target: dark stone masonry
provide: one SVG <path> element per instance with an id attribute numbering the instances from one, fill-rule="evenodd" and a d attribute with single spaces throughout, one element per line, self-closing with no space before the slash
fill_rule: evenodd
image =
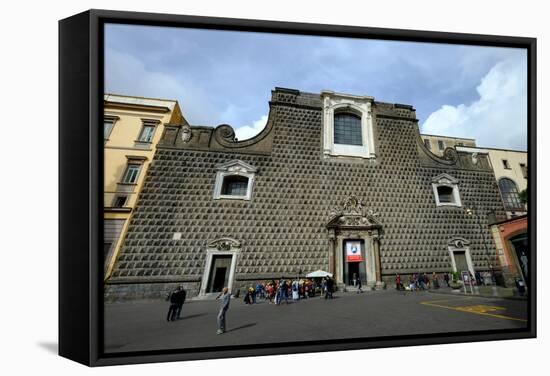
<path id="1" fill-rule="evenodd" d="M 404 276 L 420 272 L 447 272 L 463 261 L 474 270 L 485 271 L 497 266 L 494 243 L 487 227 L 489 214 L 501 217 L 504 213 L 495 177 L 486 157 L 446 149 L 444 157 L 437 157 L 424 147 L 420 137 L 415 111 L 412 106 L 369 101 L 375 156 L 361 157 L 327 155 L 323 147 L 325 106 L 322 95 L 277 88 L 272 93 L 267 127 L 253 139 L 237 142 L 230 126 L 222 125 L 215 128 L 182 124 L 168 124 L 151 165 L 113 273 L 105 287 L 106 300 L 161 297 L 177 284 L 184 283 L 190 296 L 206 296 L 218 290 L 221 284 L 230 285 L 234 291 L 264 279 L 293 278 L 320 269 L 334 273 L 338 286 L 348 284 L 351 273 L 356 270 L 366 285 L 379 288 L 394 280 L 396 272 Z M 220 171 L 245 172 L 252 187 L 250 199 L 216 198 L 216 181 Z M 457 188 L 459 202 L 455 205 L 438 205 L 434 183 Z M 356 266 L 345 261 L 345 241 L 360 241 L 363 261 Z M 474 208 L 473 216 L 465 208 Z"/>

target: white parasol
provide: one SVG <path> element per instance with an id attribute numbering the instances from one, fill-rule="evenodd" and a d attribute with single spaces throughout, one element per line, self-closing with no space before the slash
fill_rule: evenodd
<path id="1" fill-rule="evenodd" d="M 317 270 L 306 275 L 307 278 L 317 278 L 328 277 L 326 276 L 332 277 L 332 274 L 322 270 Z"/>

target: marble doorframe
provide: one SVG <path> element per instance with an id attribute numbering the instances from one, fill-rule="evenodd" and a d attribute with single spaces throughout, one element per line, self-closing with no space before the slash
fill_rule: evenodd
<path id="1" fill-rule="evenodd" d="M 367 277 L 366 283 L 368 287 L 373 287 L 382 285 L 381 274 L 380 249 L 380 243 L 381 237 L 379 228 L 357 228 L 353 229 L 339 228 L 329 230 L 329 272 L 333 274 L 336 282 L 339 285 L 345 284 L 344 277 L 344 260 L 345 254 L 344 244 L 345 240 L 364 240 L 364 252 L 365 258 L 363 271 Z"/>
<path id="2" fill-rule="evenodd" d="M 223 255 L 227 255 L 231 256 L 231 263 L 228 280 L 228 288 L 231 293 L 234 284 L 236 267 L 238 261 L 238 257 L 241 251 L 241 243 L 236 240 L 229 238 L 220 238 L 222 239 L 217 239 L 208 243 L 206 251 L 205 264 L 199 294 L 200 297 L 204 297 L 208 294 L 207 289 L 213 263 L 214 256 Z"/>

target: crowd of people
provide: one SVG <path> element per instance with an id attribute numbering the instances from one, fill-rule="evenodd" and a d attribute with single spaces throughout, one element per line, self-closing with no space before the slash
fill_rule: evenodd
<path id="1" fill-rule="evenodd" d="M 312 298 L 316 296 L 326 299 L 332 299 L 335 286 L 335 280 L 328 276 L 323 278 L 311 278 L 288 280 L 282 277 L 278 280 L 262 281 L 248 287 L 244 295 L 244 303 L 250 305 L 256 304 L 259 300 L 263 300 L 271 304 L 279 305 L 283 303 L 288 304 L 289 300 L 294 301 Z M 430 275 L 423 273 L 416 273 L 403 278 L 397 273 L 395 277 L 395 285 L 397 290 L 410 291 L 418 291 L 432 289 L 438 289 L 442 287 L 451 287 L 453 276 L 449 273 L 442 273 L 443 285 L 440 281 L 441 276 L 434 272 Z M 180 318 L 183 304 L 186 298 L 186 292 L 181 284 L 169 294 L 166 299 L 170 304 L 166 319 L 168 321 L 174 321 Z M 229 303 L 228 291 L 225 287 L 220 296 L 224 297 L 219 319 L 220 323 L 220 331 L 224 331 L 225 316 Z M 360 279 L 355 273 L 351 280 L 358 293 L 362 292 L 362 284 Z M 478 285 L 483 284 L 483 279 L 480 273 L 476 271 L 475 275 L 471 275 L 471 280 Z M 239 292 L 233 296 L 238 298 Z"/>
<path id="2" fill-rule="evenodd" d="M 417 291 L 431 289 L 438 289 L 442 287 L 451 287 L 450 283 L 452 282 L 453 278 L 451 274 L 447 272 L 442 275 L 444 285 L 440 283 L 440 276 L 435 272 L 431 273 L 431 277 L 425 272 L 423 273 L 416 273 L 409 276 L 408 281 L 404 281 L 399 274 L 396 274 L 395 281 L 396 289 L 398 290 Z M 474 284 L 479 285 L 484 284 L 484 279 L 479 271 L 474 274 L 470 273 L 470 277 Z"/>
<path id="3" fill-rule="evenodd" d="M 335 285 L 334 279 L 330 277 L 325 277 L 320 280 L 312 279 L 297 279 L 292 281 L 288 281 L 282 277 L 277 281 L 273 280 L 264 282 L 259 282 L 254 286 L 250 286 L 245 293 L 244 300 L 245 304 L 255 304 L 261 299 L 270 303 L 278 305 L 284 302 L 288 305 L 289 299 L 296 301 L 320 296 L 326 299 L 332 299 Z M 167 295 L 166 300 L 170 303 L 166 319 L 168 321 L 175 321 L 180 319 L 183 305 L 186 299 L 186 292 L 183 285 L 179 285 Z M 218 329 L 216 334 L 223 334 L 226 329 L 226 314 L 229 308 L 230 299 L 235 296 L 229 292 L 228 288 L 225 286 L 216 299 L 221 299 L 220 309 L 217 316 Z"/>
<path id="4" fill-rule="evenodd" d="M 335 280 L 328 276 L 321 279 L 313 279 L 309 278 L 303 279 L 287 280 L 282 277 L 278 280 L 259 282 L 247 289 L 244 298 L 244 304 L 254 305 L 261 299 L 271 304 L 279 305 L 283 303 L 289 304 L 289 298 L 293 301 L 312 298 L 316 296 L 326 299 L 332 299 L 335 286 Z M 411 274 L 405 282 L 398 273 L 395 277 L 395 285 L 397 290 L 417 291 L 431 289 L 438 289 L 443 286 L 440 283 L 440 276 L 434 272 L 429 276 L 426 272 Z M 180 318 L 183 304 L 186 298 L 186 291 L 181 284 L 168 294 L 166 300 L 170 302 L 169 308 L 166 319 L 168 321 L 174 321 Z M 216 334 L 223 334 L 226 329 L 226 314 L 229 308 L 231 297 L 238 297 L 239 293 L 233 295 L 225 286 L 216 299 L 221 300 L 220 308 L 217 317 L 218 330 Z M 483 284 L 483 277 L 477 271 L 473 276 L 470 272 L 471 281 L 478 285 Z M 451 287 L 453 276 L 449 273 L 443 273 L 442 278 L 446 287 Z M 358 288 L 358 293 L 362 292 L 360 279 L 355 273 L 351 279 L 354 286 Z"/>
<path id="5" fill-rule="evenodd" d="M 436 289 L 440 288 L 439 278 L 437 274 L 434 272 L 431 277 L 426 273 L 422 273 L 414 274 L 410 275 L 408 281 L 403 281 L 400 275 L 396 274 L 396 288 L 399 290 L 408 290 L 413 291 L 426 290 L 431 288 Z M 444 275 L 444 279 L 448 284 L 448 276 L 447 274 Z"/>
<path id="6" fill-rule="evenodd" d="M 333 278 L 327 277 L 320 279 L 310 279 L 312 278 L 303 279 L 287 280 L 281 277 L 278 281 L 274 280 L 261 282 L 257 282 L 255 286 L 250 286 L 246 291 L 244 298 L 245 304 L 254 304 L 261 300 L 267 301 L 269 303 L 279 305 L 282 303 L 288 304 L 289 300 L 296 301 L 304 299 L 312 298 L 316 296 L 320 296 L 326 299 L 332 299 L 335 285 Z"/>

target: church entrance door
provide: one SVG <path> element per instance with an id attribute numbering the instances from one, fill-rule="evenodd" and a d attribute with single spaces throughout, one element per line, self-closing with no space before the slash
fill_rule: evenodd
<path id="1" fill-rule="evenodd" d="M 360 263 L 356 262 L 352 262 L 347 264 L 348 265 L 348 269 L 347 274 L 348 278 L 347 284 L 351 286 L 355 286 L 357 278 L 360 276 L 359 265 Z"/>
<path id="2" fill-rule="evenodd" d="M 344 240 L 343 249 L 343 276 L 342 280 L 346 285 L 353 286 L 357 285 L 357 279 L 360 278 L 363 283 L 367 280 L 367 273 L 365 265 L 365 243 L 364 239 L 351 239 L 347 240 Z"/>

